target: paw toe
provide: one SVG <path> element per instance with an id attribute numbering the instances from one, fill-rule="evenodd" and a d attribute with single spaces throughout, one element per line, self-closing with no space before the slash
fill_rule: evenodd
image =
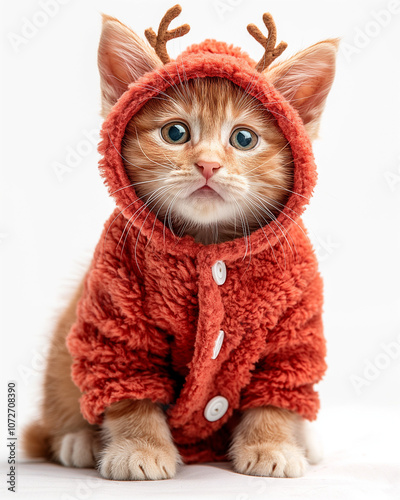
<path id="1" fill-rule="evenodd" d="M 233 458 L 233 465 L 236 470 L 241 473 L 251 475 L 269 477 L 299 477 L 303 475 L 305 471 L 307 463 L 302 450 L 292 445 L 279 445 L 267 443 L 263 443 L 244 447 Z"/>
<path id="2" fill-rule="evenodd" d="M 61 463 L 66 466 L 86 468 L 94 467 L 95 463 L 94 450 L 95 445 L 94 442 L 94 433 L 89 429 L 84 429 L 77 432 L 67 434 L 62 438 L 59 457 Z"/>
<path id="3" fill-rule="evenodd" d="M 111 443 L 104 452 L 101 460 L 99 469 L 102 476 L 109 479 L 120 480 L 158 480 L 172 478 L 175 474 L 179 456 L 173 445 L 168 445 L 156 447 L 130 441 L 126 441 L 121 444 Z"/>

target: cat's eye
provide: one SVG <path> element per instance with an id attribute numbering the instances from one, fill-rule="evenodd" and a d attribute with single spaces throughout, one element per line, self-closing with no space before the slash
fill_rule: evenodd
<path id="1" fill-rule="evenodd" d="M 241 128 L 234 130 L 230 138 L 230 144 L 237 149 L 242 150 L 248 150 L 252 149 L 257 145 L 258 141 L 258 137 L 256 133 L 249 129 Z"/>
<path id="2" fill-rule="evenodd" d="M 188 127 L 184 123 L 178 122 L 172 122 L 174 123 L 169 123 L 165 125 L 161 128 L 161 134 L 163 139 L 167 142 L 171 144 L 182 144 L 188 142 L 190 139 L 190 135 Z"/>

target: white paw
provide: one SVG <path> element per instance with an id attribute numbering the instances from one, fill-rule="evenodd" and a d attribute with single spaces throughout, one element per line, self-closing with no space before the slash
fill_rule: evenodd
<path id="1" fill-rule="evenodd" d="M 97 441 L 95 438 L 95 433 L 90 429 L 83 429 L 73 433 L 69 433 L 63 436 L 61 443 L 59 458 L 61 463 L 66 466 L 89 468 L 94 467 L 96 462 L 96 456 L 98 445 Z"/>
<path id="2" fill-rule="evenodd" d="M 126 440 L 112 441 L 103 452 L 100 460 L 99 469 L 102 476 L 109 479 L 118 480 L 151 480 L 166 479 L 174 477 L 176 473 L 177 465 L 180 461 L 179 455 L 173 443 L 157 444 L 141 440 Z"/>
<path id="3" fill-rule="evenodd" d="M 320 436 L 316 430 L 315 423 L 312 423 L 304 419 L 299 430 L 298 440 L 301 445 L 305 450 L 305 453 L 309 463 L 313 465 L 318 463 L 322 461 L 323 455 L 323 450 L 322 441 Z"/>
<path id="4" fill-rule="evenodd" d="M 307 461 L 302 450 L 296 446 L 288 444 L 264 443 L 260 444 L 245 446 L 233 457 L 233 464 L 236 471 L 243 474 L 259 476 L 274 477 L 299 477 L 303 475 L 307 467 Z"/>

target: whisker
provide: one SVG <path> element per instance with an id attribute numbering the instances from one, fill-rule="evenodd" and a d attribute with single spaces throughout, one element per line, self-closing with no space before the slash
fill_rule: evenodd
<path id="1" fill-rule="evenodd" d="M 309 198 L 297 192 L 291 190 L 287 188 L 285 188 L 281 186 L 268 184 L 268 188 L 274 188 L 283 190 L 294 194 L 303 198 L 308 201 L 309 201 Z"/>
<path id="2" fill-rule="evenodd" d="M 152 229 L 151 233 L 145 248 L 150 244 L 154 231 L 156 222 L 158 218 L 158 215 L 160 212 L 165 203 L 166 203 L 167 199 L 163 201 L 163 202 L 160 206 L 154 218 Z"/>
<path id="3" fill-rule="evenodd" d="M 263 166 L 267 163 L 270 162 L 278 156 L 289 144 L 289 142 L 286 142 L 284 146 L 276 153 L 270 158 L 269 158 L 264 162 L 261 164 L 257 165 L 252 169 L 246 172 L 246 176 L 254 170 Z M 280 165 L 276 168 L 281 168 L 282 166 Z"/>
<path id="4" fill-rule="evenodd" d="M 282 211 L 284 207 L 286 207 L 286 204 L 280 202 L 275 199 L 268 196 L 266 194 L 254 191 L 252 194 L 265 199 L 267 202 L 268 203 L 272 202 L 283 207 L 282 209 L 278 209 L 280 213 Z M 293 209 L 289 207 L 287 207 L 287 209 L 291 211 L 295 216 L 300 217 L 300 215 Z M 254 185 L 258 188 L 260 186 Z"/>
<path id="5" fill-rule="evenodd" d="M 165 192 L 172 188 L 172 187 L 168 188 L 163 192 L 157 196 L 155 200 L 151 200 L 154 201 L 154 206 L 149 209 L 149 211 L 144 220 L 139 230 L 135 245 L 134 252 L 135 259 L 138 266 L 137 257 L 137 246 L 142 229 L 147 219 L 152 212 L 157 202 L 160 197 L 161 196 L 165 194 Z M 151 240 L 154 230 L 157 216 L 166 201 L 165 199 L 164 201 L 159 208 L 156 215 L 155 215 L 151 233 L 150 238 L 149 238 L 145 247 L 146 249 L 149 244 Z"/>
<path id="6" fill-rule="evenodd" d="M 121 239 L 129 223 L 130 224 L 126 232 L 123 245 L 121 249 L 120 258 L 122 258 L 122 255 L 127 239 L 129 233 L 134 224 L 135 220 L 140 216 L 144 209 L 148 208 L 150 201 L 154 202 L 154 206 L 150 208 L 139 230 L 136 238 L 135 249 L 135 258 L 136 264 L 140 272 L 141 272 L 139 263 L 137 259 L 137 244 L 143 227 L 148 217 L 152 211 L 157 201 L 165 192 L 161 192 L 156 195 L 152 200 L 147 200 L 145 205 L 141 209 L 140 211 L 132 221 L 131 220 L 133 216 L 129 219 L 125 227 L 118 244 L 120 244 Z M 166 191 L 169 188 L 165 188 Z"/>
<path id="7" fill-rule="evenodd" d="M 261 206 L 257 202 L 253 203 L 262 210 L 268 215 L 270 220 L 267 220 L 261 215 L 265 221 L 268 223 L 278 240 L 280 241 L 275 232 L 271 224 L 272 221 L 277 225 L 286 241 L 293 255 L 293 250 L 287 238 L 288 231 L 283 228 L 282 224 L 278 221 L 276 217 L 270 209 L 263 203 L 261 198 L 255 193 L 251 193 L 252 197 L 259 200 L 261 202 Z M 285 257 L 285 270 L 286 268 L 286 255 Z M 281 247 L 284 253 L 285 253 L 282 245 L 281 243 Z"/>
<path id="8" fill-rule="evenodd" d="M 137 214 L 137 215 L 133 221 L 134 222 L 137 218 L 148 206 L 148 205 L 154 196 L 157 192 L 161 191 L 161 193 L 157 193 L 160 194 L 162 193 L 162 190 L 167 189 L 165 186 L 161 186 L 153 191 L 148 199 L 144 202 L 142 206 L 137 209 L 128 220 L 122 233 L 118 242 L 117 247 L 119 246 L 124 235 L 126 229 L 132 218 Z M 121 255 L 122 257 L 122 252 Z"/>
<path id="9" fill-rule="evenodd" d="M 137 128 L 135 125 L 135 130 L 138 143 L 140 149 L 142 153 L 150 162 L 160 166 L 169 170 L 173 170 L 172 168 L 155 161 L 149 158 L 143 150 L 142 146 L 141 146 L 138 134 Z"/>
<path id="10" fill-rule="evenodd" d="M 122 190 L 139 185 L 149 183 L 151 183 L 164 180 L 168 180 L 170 178 L 166 177 L 154 177 L 156 178 L 144 181 L 135 182 L 128 185 L 120 188 L 109 194 L 112 195 Z"/>
<path id="11" fill-rule="evenodd" d="M 160 94 L 164 96 L 169 100 L 173 101 L 177 106 L 179 102 L 170 95 L 165 92 L 161 91 L 156 87 L 152 86 L 148 84 L 144 85 L 145 84 L 141 84 L 140 86 L 145 89 L 148 90 L 154 90 L 158 92 Z M 156 72 L 162 77 L 164 81 L 170 85 L 171 83 L 164 79 L 160 74 L 158 70 Z M 150 99 L 153 99 L 158 96 L 155 96 Z"/>
<path id="12" fill-rule="evenodd" d="M 129 207 L 138 202 L 139 202 L 139 199 L 134 201 L 128 205 L 122 210 L 121 210 L 113 220 L 107 229 L 106 233 L 104 237 L 103 244 L 103 252 L 102 254 L 104 259 L 105 246 L 108 235 L 109 232 L 112 226 L 115 222 L 118 217 L 123 214 L 123 212 L 129 208 Z"/>
<path id="13" fill-rule="evenodd" d="M 169 211 L 172 205 L 175 201 L 176 199 L 183 190 L 183 188 L 177 192 L 172 199 L 169 205 L 168 205 L 166 213 L 164 217 L 163 231 L 163 235 L 164 243 L 165 245 L 165 239 L 166 219 L 168 215 L 168 221 L 170 228 L 171 231 L 174 236 L 176 236 L 171 224 L 171 219 L 169 215 Z"/>
<path id="14" fill-rule="evenodd" d="M 265 172 L 265 169 L 257 174 L 248 175 L 247 171 L 242 175 L 245 175 L 247 179 L 255 179 L 261 177 L 266 177 L 267 174 L 270 174 L 283 169 L 288 166 L 292 165 L 293 161 L 292 158 L 291 160 L 281 164 L 277 165 L 275 168 L 266 170 Z M 255 168 L 260 168 L 263 164 L 259 165 Z M 254 169 L 250 170 L 253 171 Z"/>
<path id="15" fill-rule="evenodd" d="M 282 271 L 282 269 L 277 259 L 276 254 L 274 248 L 271 244 L 267 235 L 265 232 L 263 223 L 261 224 L 257 216 L 256 216 L 251 208 L 247 202 L 247 201 L 243 200 L 246 205 L 255 218 L 263 233 L 268 242 L 274 256 L 276 262 L 281 271 Z M 285 270 L 286 268 L 286 254 L 283 246 L 282 243 L 271 226 L 271 229 L 281 246 L 283 252 L 285 265 Z"/>
<path id="16" fill-rule="evenodd" d="M 109 139 L 111 143 L 115 150 L 122 159 L 127 163 L 133 166 L 142 170 L 148 171 L 146 170 L 148 169 L 141 167 L 131 164 L 131 162 L 125 158 L 124 157 L 118 150 L 115 146 L 112 140 L 108 131 L 107 131 Z"/>
<path id="17" fill-rule="evenodd" d="M 308 237 L 306 233 L 302 227 L 293 219 L 287 214 L 282 211 L 281 211 L 275 206 L 273 202 L 269 201 L 268 203 L 275 209 L 281 213 L 295 224 L 297 225 L 297 226 L 306 237 Z"/>
<path id="18" fill-rule="evenodd" d="M 243 234 L 244 236 L 245 249 L 245 253 L 242 259 L 243 261 L 246 257 L 249 249 L 250 247 L 250 259 L 251 261 L 251 242 L 249 237 L 250 233 L 250 229 L 247 222 L 247 219 L 242 208 L 240 206 L 236 199 L 232 196 L 230 194 L 230 197 L 234 203 L 238 210 L 238 214 L 241 222 Z M 248 233 L 247 231 L 248 228 Z M 249 262 L 250 265 L 250 261 Z"/>

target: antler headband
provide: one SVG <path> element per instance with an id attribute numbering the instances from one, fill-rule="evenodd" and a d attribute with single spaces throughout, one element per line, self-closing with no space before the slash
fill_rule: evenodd
<path id="1" fill-rule="evenodd" d="M 182 9 L 180 5 L 176 5 L 169 9 L 163 17 L 160 23 L 157 35 L 152 28 L 145 29 L 145 35 L 151 46 L 154 48 L 157 55 L 164 64 L 168 63 L 170 59 L 166 49 L 166 44 L 169 40 L 180 37 L 186 34 L 190 31 L 190 25 L 185 24 L 171 31 L 167 31 L 170 22 L 180 14 Z"/>
<path id="2" fill-rule="evenodd" d="M 276 46 L 277 34 L 276 26 L 271 14 L 269 13 L 263 13 L 263 20 L 268 32 L 268 37 L 265 37 L 258 28 L 258 27 L 253 24 L 249 24 L 247 27 L 248 32 L 264 47 L 265 51 L 264 55 L 255 67 L 258 72 L 261 72 L 269 66 L 276 58 L 280 56 L 287 46 L 287 42 L 280 42 L 278 46 Z"/>
<path id="3" fill-rule="evenodd" d="M 169 9 L 163 17 L 160 23 L 157 35 L 152 28 L 145 29 L 145 35 L 150 44 L 154 49 L 161 61 L 165 64 L 171 61 L 166 49 L 166 44 L 169 40 L 180 37 L 186 34 L 190 31 L 190 26 L 185 24 L 173 30 L 168 31 L 168 26 L 172 20 L 179 16 L 182 10 L 181 5 L 176 5 Z M 264 23 L 268 31 L 268 37 L 264 36 L 257 26 L 250 24 L 247 27 L 248 32 L 264 47 L 265 51 L 264 55 L 254 68 L 259 72 L 262 72 L 286 49 L 287 45 L 285 42 L 281 42 L 276 47 L 277 33 L 276 26 L 270 13 L 264 13 L 263 18 Z"/>

